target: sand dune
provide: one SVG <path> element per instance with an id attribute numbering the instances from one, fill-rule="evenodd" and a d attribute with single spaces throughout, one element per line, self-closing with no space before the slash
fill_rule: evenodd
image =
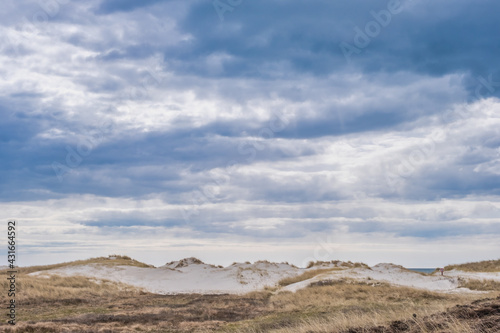
<path id="1" fill-rule="evenodd" d="M 372 267 L 365 266 L 357 267 L 341 262 L 322 263 L 309 268 L 300 268 L 284 263 L 273 263 L 266 261 L 260 261 L 253 263 L 236 263 L 227 267 L 217 266 L 206 264 L 195 258 L 187 258 L 179 261 L 175 261 L 159 267 L 139 267 L 124 265 L 105 265 L 100 263 L 80 265 L 71 265 L 54 269 L 39 271 L 30 274 L 48 278 L 52 275 L 69 276 L 79 275 L 100 280 L 108 280 L 125 283 L 153 293 L 162 294 L 196 293 L 205 294 L 241 294 L 253 291 L 261 290 L 267 287 L 275 288 L 279 291 L 289 291 L 294 292 L 317 282 L 345 279 L 359 280 L 371 283 L 377 283 L 382 282 L 394 285 L 406 286 L 433 291 L 452 293 L 458 292 L 462 293 L 474 291 L 460 287 L 459 279 L 483 279 L 500 280 L 500 273 L 476 273 L 462 272 L 455 270 L 448 272 L 443 276 L 435 274 L 427 275 L 407 270 L 403 267 L 391 264 L 379 264 Z M 285 278 L 296 277 L 306 272 L 322 269 L 321 273 L 310 278 L 290 284 L 284 287 L 279 287 L 278 282 Z M 330 268 L 333 271 L 324 272 Z"/>

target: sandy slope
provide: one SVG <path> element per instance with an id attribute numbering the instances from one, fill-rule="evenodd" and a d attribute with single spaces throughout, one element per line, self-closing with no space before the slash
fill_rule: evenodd
<path id="1" fill-rule="evenodd" d="M 391 264 L 377 264 L 370 269 L 362 268 L 347 269 L 340 271 L 334 271 L 316 276 L 316 277 L 287 286 L 282 289 L 294 292 L 315 282 L 327 280 L 336 280 L 348 278 L 370 282 L 375 282 L 379 281 L 397 285 L 429 290 L 433 291 L 452 292 L 465 292 L 470 291 L 464 288 L 458 288 L 458 280 L 456 276 L 446 276 L 424 275 L 404 269 L 403 267 Z"/>
<path id="2" fill-rule="evenodd" d="M 81 275 L 98 279 L 105 279 L 124 283 L 145 289 L 154 293 L 164 294 L 187 293 L 219 294 L 226 293 L 244 293 L 262 289 L 266 286 L 273 286 L 282 278 L 300 274 L 301 270 L 290 265 L 264 262 L 257 262 L 253 264 L 239 263 L 224 268 L 202 263 L 191 257 L 156 268 L 144 268 L 128 266 L 107 266 L 94 264 L 90 265 L 71 266 L 47 271 L 36 272 L 31 274 L 43 276 L 54 274 L 65 276 Z"/>
<path id="3" fill-rule="evenodd" d="M 193 258 L 188 258 L 180 261 L 175 261 L 157 268 L 145 268 L 129 266 L 109 266 L 98 264 L 71 266 L 32 273 L 34 275 L 48 277 L 53 274 L 64 276 L 80 275 L 97 279 L 105 279 L 124 283 L 145 289 L 150 292 L 161 294 L 193 293 L 212 294 L 239 294 L 257 290 L 261 290 L 267 286 L 275 287 L 280 279 L 301 274 L 308 270 L 329 267 L 337 267 L 343 263 L 319 266 L 308 269 L 298 268 L 285 263 L 280 264 L 263 261 L 252 263 L 237 263 L 227 267 L 209 265 Z M 446 276 L 432 275 L 423 275 L 392 264 L 379 264 L 370 268 L 346 268 L 321 274 L 310 279 L 292 284 L 282 288 L 280 290 L 293 292 L 306 287 L 315 282 L 329 280 L 335 280 L 348 278 L 373 283 L 378 281 L 392 284 L 442 292 L 472 292 L 466 288 L 459 288 L 458 277 L 469 278 L 479 278 L 500 280 L 500 273 L 468 273 L 456 271 L 446 272 Z"/>
<path id="4" fill-rule="evenodd" d="M 484 280 L 490 280 L 499 281 L 500 283 L 500 272 L 467 272 L 455 270 L 453 270 L 446 272 L 447 277 L 448 276 L 459 277 L 471 279 Z"/>

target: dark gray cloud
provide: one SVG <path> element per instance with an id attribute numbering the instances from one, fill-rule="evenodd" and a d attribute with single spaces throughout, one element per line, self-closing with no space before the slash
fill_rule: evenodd
<path id="1" fill-rule="evenodd" d="M 169 0 L 146 0 L 139 2 L 131 0 L 112 0 L 110 1 L 105 1 L 101 2 L 98 8 L 97 13 L 104 14 L 109 14 L 117 12 L 126 12 L 134 10 L 134 9 L 147 7 L 159 3 L 165 3 Z"/>
<path id="2" fill-rule="evenodd" d="M 182 46 L 166 52 L 165 57 L 174 64 L 179 71 L 195 73 L 199 75 L 209 75 L 208 68 L 203 65 L 203 59 L 214 53 L 223 53 L 231 56 L 219 74 L 224 76 L 267 77 L 283 76 L 292 77 L 300 73 L 309 73 L 320 76 L 343 71 L 348 67 L 338 43 L 347 42 L 354 45 L 355 27 L 365 28 L 367 23 L 375 20 L 371 13 L 387 10 L 388 1 L 371 1 L 337 2 L 317 1 L 313 3 L 270 1 L 252 1 L 241 5 L 233 12 L 227 12 L 224 23 L 218 22 L 213 9 L 208 3 L 199 2 L 192 6 L 188 14 L 181 22 L 182 29 L 193 35 L 193 39 Z M 397 14 L 393 14 L 391 21 L 360 53 L 352 56 L 353 67 L 364 72 L 385 71 L 389 72 L 410 71 L 436 76 L 459 72 L 470 73 L 474 76 L 489 74 L 499 69 L 497 55 L 500 44 L 490 35 L 499 28 L 495 15 L 500 5 L 492 1 L 484 1 L 479 4 L 469 1 L 450 2 L 414 1 L 401 1 L 402 7 Z M 284 64 L 287 71 L 278 70 Z"/>

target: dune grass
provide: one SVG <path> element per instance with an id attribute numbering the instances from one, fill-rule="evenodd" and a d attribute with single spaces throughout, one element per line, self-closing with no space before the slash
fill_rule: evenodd
<path id="1" fill-rule="evenodd" d="M 20 274 L 27 274 L 35 272 L 67 267 L 82 265 L 95 264 L 99 264 L 109 266 L 117 266 L 122 265 L 139 267 L 148 268 L 153 268 L 154 266 L 143 263 L 131 258 L 127 256 L 115 255 L 111 255 L 107 257 L 100 257 L 92 258 L 84 260 L 80 260 L 50 265 L 46 265 L 23 267 L 18 267 L 17 270 Z"/>
<path id="2" fill-rule="evenodd" d="M 278 285 L 282 287 L 295 283 L 310 279 L 318 275 L 329 272 L 342 270 L 342 268 L 328 268 L 326 269 L 318 269 L 306 271 L 300 275 L 289 277 L 283 279 L 278 282 Z"/>
<path id="3" fill-rule="evenodd" d="M 97 281 L 93 279 L 81 276 L 76 276 L 64 277 L 56 275 L 52 275 L 49 277 L 33 276 L 22 273 L 16 275 L 16 299 L 22 302 L 29 300 L 37 300 L 35 301 L 50 300 L 81 299 L 90 296 L 112 296 L 125 291 L 139 292 L 140 289 L 124 284 L 108 281 L 104 279 Z M 9 281 L 3 278 L 0 283 L 2 290 L 8 290 L 8 285 Z M 0 296 L 0 300 L 5 302 L 7 295 L 3 292 Z"/>
<path id="4" fill-rule="evenodd" d="M 500 272 L 500 259 L 498 260 L 491 260 L 476 262 L 467 263 L 454 265 L 449 265 L 445 267 L 445 270 L 451 270 L 455 269 L 467 272 Z"/>
<path id="5" fill-rule="evenodd" d="M 460 287 L 467 288 L 472 290 L 481 291 L 500 291 L 500 282 L 493 280 L 483 279 L 485 280 L 459 278 L 459 283 Z"/>
<path id="6" fill-rule="evenodd" d="M 346 268 L 365 268 L 369 269 L 370 267 L 364 263 L 347 261 L 347 262 L 342 261 L 338 260 L 333 260 L 331 261 L 310 261 L 307 266 L 306 268 L 311 268 L 324 265 L 335 265 L 339 267 Z"/>
<path id="7" fill-rule="evenodd" d="M 413 313 L 419 318 L 445 310 L 449 307 L 470 302 L 485 297 L 485 294 L 449 294 L 437 293 L 405 287 L 397 287 L 382 283 L 373 285 L 353 280 L 340 280 L 331 285 L 315 286 L 299 290 L 295 293 L 283 292 L 270 296 L 268 308 L 269 314 L 247 321 L 230 324 L 219 331 L 223 332 L 259 333 L 270 332 L 289 333 L 338 332 L 354 327 L 369 327 L 381 325 L 403 318 L 413 318 Z"/>
<path id="8" fill-rule="evenodd" d="M 295 293 L 254 292 L 243 295 L 156 295 L 129 289 L 123 285 L 107 282 L 98 283 L 83 277 L 56 277 L 52 279 L 21 275 L 19 288 L 22 306 L 19 314 L 21 322 L 16 331 L 5 330 L 5 332 L 37 332 L 98 331 L 129 332 L 131 327 L 143 332 L 226 332 L 256 333 L 273 332 L 288 333 L 339 332 L 355 327 L 370 327 L 380 325 L 387 325 L 390 321 L 411 318 L 414 314 L 419 318 L 443 311 L 458 304 L 469 303 L 477 299 L 500 294 L 452 294 L 436 293 L 404 287 L 396 287 L 386 284 L 370 284 L 350 279 L 338 280 L 331 285 L 315 286 L 299 290 Z M 461 329 L 467 324 L 458 322 L 449 324 L 452 332 L 467 332 Z"/>
<path id="9" fill-rule="evenodd" d="M 71 266 L 91 264 L 114 265 L 128 265 L 140 267 L 150 267 L 126 256 L 111 256 L 51 265 L 41 266 L 21 267 L 17 269 L 15 299 L 20 304 L 34 306 L 34 310 L 28 312 L 20 311 L 19 320 L 46 320 L 81 313 L 103 313 L 107 310 L 92 305 L 90 299 L 122 297 L 126 295 L 136 295 L 144 292 L 139 288 L 133 287 L 125 284 L 106 280 L 104 275 L 100 280 L 81 276 L 60 276 L 56 275 L 44 276 L 34 276 L 29 273 Z M 9 290 L 8 286 L 9 282 L 7 279 L 0 279 L 0 289 Z M 49 309 L 40 309 L 35 305 L 44 303 L 57 304 Z M 0 293 L 0 302 L 5 305 L 9 301 L 7 293 Z"/>
<path id="10" fill-rule="evenodd" d="M 18 306 L 17 319 L 19 323 L 30 321 L 41 322 L 82 315 L 97 315 L 112 312 L 112 308 L 98 303 L 105 299 L 116 299 L 126 297 L 132 297 L 145 293 L 140 289 L 125 284 L 109 281 L 104 279 L 97 281 L 93 279 L 81 276 L 73 276 L 65 277 L 54 275 L 48 277 L 40 276 L 34 276 L 24 273 L 17 273 L 15 299 Z M 26 331 L 41 332 L 60 332 L 58 324 L 52 324 L 47 327 L 33 330 L 24 330 L 23 325 L 16 328 L 11 332 L 22 332 Z M 0 293 L 0 302 L 5 305 L 9 301 L 7 293 Z M 2 279 L 0 283 L 2 290 L 8 290 L 8 279 Z M 81 328 L 67 328 L 66 331 L 80 331 Z M 0 331 L 10 332 L 0 327 Z"/>

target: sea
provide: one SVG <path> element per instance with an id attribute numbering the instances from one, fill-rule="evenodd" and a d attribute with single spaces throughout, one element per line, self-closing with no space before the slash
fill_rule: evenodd
<path id="1" fill-rule="evenodd" d="M 433 268 L 408 268 L 406 269 L 410 270 L 423 273 L 429 274 L 435 271 L 437 269 Z"/>

